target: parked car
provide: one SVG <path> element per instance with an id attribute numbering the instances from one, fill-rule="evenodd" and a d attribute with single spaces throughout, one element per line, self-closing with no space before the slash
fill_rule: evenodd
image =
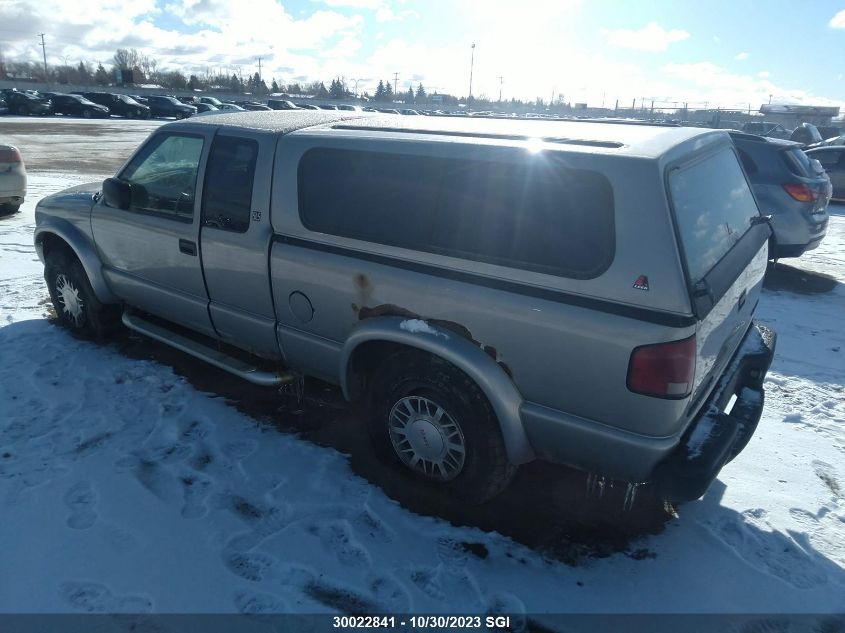
<path id="1" fill-rule="evenodd" d="M 793 130 L 790 136 L 790 140 L 801 144 L 804 146 L 809 146 L 820 143 L 824 140 L 818 129 L 815 125 L 807 123 L 802 123 Z"/>
<path id="2" fill-rule="evenodd" d="M 785 139 L 789 139 L 791 133 L 779 124 L 768 122 L 759 122 L 751 121 L 743 124 L 741 131 L 751 134 L 773 138 Z"/>
<path id="3" fill-rule="evenodd" d="M 819 132 L 821 136 L 825 140 L 842 136 L 845 132 L 845 129 L 839 127 L 833 126 L 817 126 Z"/>
<path id="4" fill-rule="evenodd" d="M 193 106 L 197 108 L 197 113 L 199 114 L 215 112 L 221 111 L 216 107 L 206 103 L 198 102 Z"/>
<path id="5" fill-rule="evenodd" d="M 845 146 L 839 145 L 811 149 L 806 151 L 807 156 L 818 161 L 825 170 L 830 180 L 832 188 L 832 195 L 831 199 L 840 202 L 845 202 Z"/>
<path id="6" fill-rule="evenodd" d="M 344 104 L 337 105 L 337 110 L 359 112 L 363 111 L 361 106 Z"/>
<path id="7" fill-rule="evenodd" d="M 268 111 L 273 109 L 268 106 L 262 104 L 250 101 L 245 101 L 238 104 L 242 109 L 250 111 Z"/>
<path id="8" fill-rule="evenodd" d="M 743 449 L 756 427 L 763 405 L 763 384 L 773 353 L 776 334 L 753 320 L 767 264 L 770 227 L 759 211 L 728 134 L 716 130 L 578 122 L 386 117 L 357 114 L 277 112 L 266 117 L 206 116 L 158 127 L 113 178 L 48 196 L 38 203 L 34 239 L 60 323 L 82 335 L 101 336 L 120 323 L 253 382 L 276 387 L 310 375 L 337 384 L 348 399 L 366 403 L 366 423 L 378 454 L 432 485 L 466 500 L 483 501 L 505 488 L 519 464 L 542 458 L 627 482 L 652 482 L 662 498 L 679 502 L 700 497 L 723 465 Z M 565 139 L 566 143 L 513 141 L 520 138 Z"/>
<path id="9" fill-rule="evenodd" d="M 138 95 L 127 95 L 129 96 L 138 103 L 143 105 L 147 105 L 148 107 L 148 102 L 147 97 L 142 96 Z"/>
<path id="10" fill-rule="evenodd" d="M 296 103 L 297 108 L 300 109 L 315 110 L 319 110 L 321 109 L 317 106 L 312 104 L 304 103 Z"/>
<path id="11" fill-rule="evenodd" d="M 222 102 L 216 108 L 222 112 L 242 112 L 246 109 L 234 103 Z"/>
<path id="12" fill-rule="evenodd" d="M 420 114 L 417 110 L 411 109 L 401 109 L 400 114 L 404 115 L 408 115 L 415 116 Z"/>
<path id="13" fill-rule="evenodd" d="M 10 91 L 6 93 L 6 100 L 7 106 L 10 112 L 23 116 L 34 115 L 48 115 L 52 113 L 52 105 L 49 99 L 24 92 L 14 91 Z"/>
<path id="14" fill-rule="evenodd" d="M 150 118 L 151 114 L 150 107 L 125 94 L 116 94 L 104 92 L 83 92 L 82 95 L 89 100 L 104 106 L 108 108 L 111 114 L 128 118 Z"/>
<path id="15" fill-rule="evenodd" d="M 762 213 L 770 215 L 773 233 L 770 257 L 776 258 L 798 257 L 819 245 L 826 234 L 828 222 L 827 206 L 831 195 L 831 182 L 817 161 L 811 160 L 798 143 L 735 132 L 730 132 Z"/>
<path id="16" fill-rule="evenodd" d="M 289 110 L 300 109 L 294 103 L 288 100 L 276 99 L 268 99 L 267 104 L 271 109 L 278 110 Z"/>
<path id="17" fill-rule="evenodd" d="M 222 103 L 219 99 L 209 96 L 200 96 L 195 98 L 198 103 L 203 103 L 214 106 L 219 108 Z"/>
<path id="18" fill-rule="evenodd" d="M 111 115 L 109 108 L 93 102 L 78 94 L 73 94 L 51 93 L 52 110 L 54 114 L 60 114 L 72 116 L 79 116 L 85 118 L 107 118 Z"/>
<path id="19" fill-rule="evenodd" d="M 175 98 L 171 96 L 152 95 L 147 97 L 147 103 L 150 109 L 151 116 L 156 118 L 167 117 L 174 117 L 178 119 L 188 118 L 197 112 L 197 107 L 181 103 Z"/>
<path id="20" fill-rule="evenodd" d="M 19 151 L 15 146 L 0 144 L 0 212 L 7 213 L 16 213 L 25 199 L 27 187 L 27 177 L 24 162 Z"/>

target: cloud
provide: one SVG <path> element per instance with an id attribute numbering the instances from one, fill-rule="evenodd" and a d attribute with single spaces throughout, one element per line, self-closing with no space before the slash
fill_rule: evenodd
<path id="1" fill-rule="evenodd" d="M 692 36 L 687 31 L 678 29 L 666 30 L 656 22 L 651 22 L 639 30 L 622 29 L 610 30 L 605 29 L 601 32 L 611 44 L 623 48 L 651 52 L 661 52 L 667 50 L 670 44 L 685 40 Z"/>
<path id="2" fill-rule="evenodd" d="M 761 71 L 757 73 L 757 77 L 763 78 L 767 78 L 770 77 L 770 72 L 768 71 Z"/>
<path id="3" fill-rule="evenodd" d="M 735 60 L 742 61 L 748 59 L 749 55 L 747 52 L 739 52 L 734 58 Z"/>
<path id="4" fill-rule="evenodd" d="M 840 28 L 845 29 L 845 8 L 834 15 L 829 22 L 829 26 L 833 28 Z"/>
<path id="5" fill-rule="evenodd" d="M 791 89 L 776 85 L 765 76 L 734 73 L 709 61 L 681 64 L 675 63 L 666 65 L 660 70 L 672 80 L 675 90 L 680 94 L 685 94 L 690 101 L 706 101 L 719 104 L 724 107 L 745 109 L 749 105 L 755 106 L 767 102 L 769 95 L 775 95 L 774 102 L 781 103 L 827 106 L 840 106 L 840 102 L 798 89 Z"/>
<path id="6" fill-rule="evenodd" d="M 341 8 L 368 9 L 375 10 L 382 6 L 385 0 L 322 0 L 325 4 L 332 7 Z"/>

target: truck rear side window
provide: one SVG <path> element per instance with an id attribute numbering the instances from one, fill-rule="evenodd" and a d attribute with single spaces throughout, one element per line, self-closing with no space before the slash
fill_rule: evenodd
<path id="1" fill-rule="evenodd" d="M 209 156 L 203 190 L 202 222 L 203 226 L 237 232 L 245 232 L 249 229 L 251 203 L 258 147 L 256 140 L 217 135 L 213 143 Z"/>
<path id="2" fill-rule="evenodd" d="M 562 276 L 584 279 L 598 276 L 610 265 L 615 248 L 613 191 L 608 180 L 598 172 L 567 168 L 550 158 L 521 156 L 510 163 L 320 148 L 308 151 L 299 165 L 299 199 L 302 222 L 309 230 L 406 248 Z"/>
<path id="3" fill-rule="evenodd" d="M 735 155 L 730 149 L 726 148 L 687 167 L 671 171 L 669 177 L 669 185 L 690 279 L 694 283 L 702 279 L 710 270 L 740 239 L 750 227 L 752 218 L 759 215 L 756 203 Z"/>

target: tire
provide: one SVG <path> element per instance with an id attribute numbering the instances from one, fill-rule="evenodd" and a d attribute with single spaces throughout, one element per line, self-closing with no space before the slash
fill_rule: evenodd
<path id="1" fill-rule="evenodd" d="M 376 454 L 383 460 L 398 466 L 465 502 L 480 504 L 494 497 L 507 487 L 518 469 L 508 461 L 505 446 L 495 413 L 482 391 L 465 373 L 441 358 L 416 350 L 399 351 L 386 358 L 373 374 L 369 392 L 368 429 Z M 444 441 L 447 437 L 453 449 L 448 449 Z M 414 462 L 414 456 L 423 458 Z"/>
<path id="2" fill-rule="evenodd" d="M 120 322 L 120 309 L 117 305 L 101 303 L 97 298 L 81 264 L 76 258 L 61 251 L 52 251 L 46 256 L 45 279 L 56 314 L 62 325 L 76 334 L 91 339 L 103 339 L 118 329 Z"/>
<path id="3" fill-rule="evenodd" d="M 20 208 L 20 204 L 13 204 L 8 203 L 0 205 L 0 213 L 4 214 L 8 214 L 10 215 L 18 212 Z"/>

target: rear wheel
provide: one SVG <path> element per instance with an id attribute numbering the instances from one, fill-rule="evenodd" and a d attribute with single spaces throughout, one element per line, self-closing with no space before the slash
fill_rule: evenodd
<path id="1" fill-rule="evenodd" d="M 20 205 L 8 203 L 0 205 L 0 211 L 4 214 L 13 214 L 19 211 Z"/>
<path id="2" fill-rule="evenodd" d="M 422 479 L 465 501 L 482 503 L 499 494 L 510 482 L 517 469 L 508 461 L 504 443 L 496 416 L 482 391 L 465 373 L 441 358 L 416 350 L 400 351 L 387 358 L 375 372 L 370 389 L 369 431 L 377 454 L 384 460 L 397 464 Z"/>
<path id="3" fill-rule="evenodd" d="M 102 303 L 97 299 L 82 265 L 77 259 L 62 251 L 52 251 L 46 256 L 45 278 L 53 305 L 59 320 L 63 326 L 80 335 L 90 338 L 104 338 L 119 327 L 120 319 L 120 306 Z"/>

